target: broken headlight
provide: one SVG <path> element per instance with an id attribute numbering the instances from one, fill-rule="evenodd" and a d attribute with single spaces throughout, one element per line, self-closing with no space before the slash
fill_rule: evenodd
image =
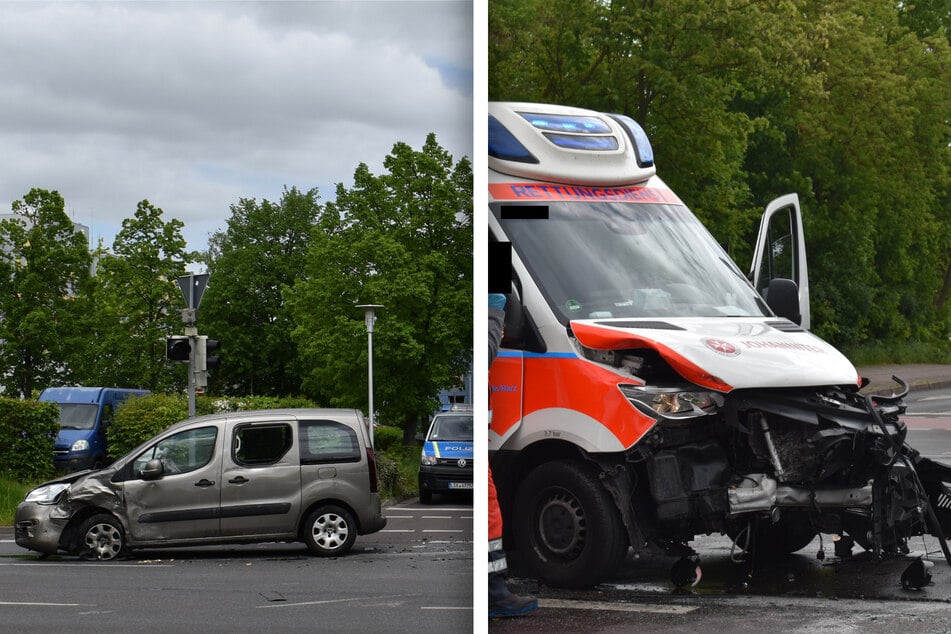
<path id="1" fill-rule="evenodd" d="M 716 392 L 707 391 L 685 386 L 674 387 L 642 386 L 623 384 L 618 387 L 624 395 L 635 407 L 654 418 L 660 417 L 673 420 L 689 419 L 714 414 L 723 404 L 723 396 Z"/>
<path id="2" fill-rule="evenodd" d="M 69 488 L 69 483 L 55 483 L 44 485 L 30 491 L 26 496 L 24 501 L 48 505 L 56 503 L 63 491 Z"/>

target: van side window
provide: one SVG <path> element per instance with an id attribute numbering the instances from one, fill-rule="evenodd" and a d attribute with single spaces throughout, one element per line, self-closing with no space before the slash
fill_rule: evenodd
<path id="1" fill-rule="evenodd" d="M 234 462 L 238 464 L 254 466 L 272 464 L 278 461 L 285 455 L 292 445 L 292 435 L 290 425 L 285 423 L 277 424 L 253 425 L 239 426 L 234 433 L 234 440 L 232 445 Z"/>
<path id="2" fill-rule="evenodd" d="M 358 462 L 362 459 L 359 442 L 355 431 L 347 425 L 331 420 L 300 421 L 301 454 L 300 458 L 302 464 L 312 464 L 350 462 Z"/>
<path id="3" fill-rule="evenodd" d="M 202 467 L 209 463 L 213 456 L 218 427 L 210 426 L 183 431 L 163 439 L 138 456 L 133 464 L 133 477 L 140 477 L 143 468 L 149 460 L 158 459 L 162 462 L 165 474 L 169 475 L 191 471 Z"/>
<path id="4" fill-rule="evenodd" d="M 103 405 L 100 417 L 100 432 L 105 433 L 108 428 L 111 424 L 113 420 L 113 406 L 107 403 Z"/>

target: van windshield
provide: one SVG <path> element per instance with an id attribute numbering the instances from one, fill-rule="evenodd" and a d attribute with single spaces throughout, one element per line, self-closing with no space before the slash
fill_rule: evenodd
<path id="1" fill-rule="evenodd" d="M 440 415 L 434 421 L 429 436 L 428 440 L 433 441 L 473 441 L 473 415 Z"/>
<path id="2" fill-rule="evenodd" d="M 60 415 L 60 427 L 67 429 L 94 429 L 98 410 L 98 404 L 59 403 Z"/>
<path id="3" fill-rule="evenodd" d="M 566 325 L 573 319 L 744 316 L 770 316 L 770 311 L 743 274 L 695 216 L 685 206 L 670 204 L 602 202 L 549 202 L 546 209 L 535 206 L 496 203 L 489 204 L 521 260 L 526 266 L 560 321 Z"/>

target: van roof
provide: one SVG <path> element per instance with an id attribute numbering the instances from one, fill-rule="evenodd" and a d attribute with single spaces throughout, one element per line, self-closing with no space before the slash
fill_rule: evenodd
<path id="1" fill-rule="evenodd" d="M 76 386 L 66 386 L 64 387 L 52 387 L 44 389 L 41 393 L 38 400 L 47 402 L 66 403 L 100 403 L 102 392 L 109 391 L 119 393 L 141 395 L 149 394 L 149 390 L 122 388 Z"/>

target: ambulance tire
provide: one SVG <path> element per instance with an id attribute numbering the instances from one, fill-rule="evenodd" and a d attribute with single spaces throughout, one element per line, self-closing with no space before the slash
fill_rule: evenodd
<path id="1" fill-rule="evenodd" d="M 610 576 L 624 560 L 628 546 L 626 534 L 617 509 L 608 491 L 601 485 L 593 467 L 579 461 L 545 463 L 532 470 L 518 488 L 513 509 L 513 531 L 519 560 L 532 574 L 550 585 L 560 587 L 585 587 L 593 585 Z"/>
<path id="2" fill-rule="evenodd" d="M 808 512 L 797 509 L 786 509 L 777 523 L 773 523 L 766 517 L 737 531 L 727 530 L 728 534 L 737 542 L 737 546 L 747 552 L 766 559 L 774 559 L 797 552 L 810 544 L 818 534 L 809 521 Z M 754 530 L 749 540 L 743 530 Z"/>

